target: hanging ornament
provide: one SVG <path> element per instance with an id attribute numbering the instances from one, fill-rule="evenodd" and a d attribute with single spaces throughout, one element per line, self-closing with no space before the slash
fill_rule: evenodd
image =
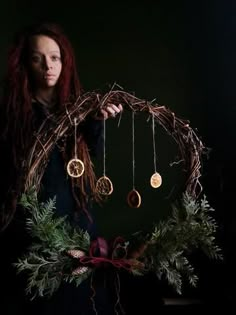
<path id="1" fill-rule="evenodd" d="M 99 194 L 106 195 L 110 195 L 113 191 L 113 185 L 111 181 L 106 175 L 106 121 L 104 117 L 103 124 L 103 134 L 104 138 L 103 147 L 103 176 L 98 179 L 96 185 L 96 190 Z"/>
<path id="2" fill-rule="evenodd" d="M 77 178 L 81 176 L 84 172 L 84 164 L 77 156 L 77 137 L 76 139 L 77 132 L 77 128 L 78 122 L 76 117 L 74 120 L 74 128 L 75 126 L 74 135 L 74 158 L 69 161 L 67 165 L 67 171 L 68 175 L 74 178 Z"/>
<path id="3" fill-rule="evenodd" d="M 106 195 L 110 195 L 113 191 L 113 185 L 111 181 L 108 177 L 104 175 L 105 176 L 100 177 L 97 182 L 96 185 L 96 190 L 101 194 Z"/>
<path id="4" fill-rule="evenodd" d="M 150 179 L 150 183 L 153 188 L 157 188 L 161 186 L 162 182 L 162 178 L 160 174 L 156 172 L 156 173 L 153 174 Z"/>
<path id="5" fill-rule="evenodd" d="M 67 170 L 68 174 L 72 177 L 79 177 L 83 174 L 84 170 L 84 163 L 79 159 L 74 158 L 76 159 L 72 159 L 68 162 L 67 166 Z"/>
<path id="6" fill-rule="evenodd" d="M 153 147 L 154 165 L 154 173 L 151 177 L 150 180 L 150 184 L 153 188 L 157 188 L 161 186 L 162 182 L 162 178 L 160 174 L 156 171 L 156 154 L 155 137 L 155 125 L 154 116 L 152 112 L 152 129 Z"/>
<path id="7" fill-rule="evenodd" d="M 134 111 L 132 111 L 132 172 L 133 186 L 132 190 L 128 193 L 127 198 L 127 202 L 129 206 L 133 208 L 137 208 L 140 207 L 141 203 L 141 197 L 139 193 L 135 188 L 135 155 L 134 144 L 135 140 L 134 131 Z"/>
<path id="8" fill-rule="evenodd" d="M 134 189 L 130 191 L 127 196 L 127 202 L 129 206 L 133 208 L 137 208 L 140 207 L 141 203 L 141 197 L 137 190 L 135 189 Z"/>

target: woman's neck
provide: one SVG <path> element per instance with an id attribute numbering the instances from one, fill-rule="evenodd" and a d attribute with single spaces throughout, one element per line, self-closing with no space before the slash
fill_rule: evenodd
<path id="1" fill-rule="evenodd" d="M 35 95 L 34 95 L 36 100 L 37 100 L 44 105 L 48 107 L 50 107 L 54 106 L 56 102 L 55 91 L 54 89 L 49 89 L 45 90 L 37 89 L 39 90 L 35 91 Z"/>

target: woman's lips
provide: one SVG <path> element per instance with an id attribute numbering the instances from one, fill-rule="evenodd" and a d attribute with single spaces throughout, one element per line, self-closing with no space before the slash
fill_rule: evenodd
<path id="1" fill-rule="evenodd" d="M 49 78 L 50 79 L 55 77 L 56 76 L 51 74 L 49 75 L 45 75 L 44 78 L 48 79 Z"/>

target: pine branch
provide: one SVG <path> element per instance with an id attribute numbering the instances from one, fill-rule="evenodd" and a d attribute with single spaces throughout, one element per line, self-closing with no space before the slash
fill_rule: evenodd
<path id="1" fill-rule="evenodd" d="M 159 277 L 164 276 L 172 286 L 174 286 L 177 292 L 181 293 L 182 277 L 186 277 L 191 286 L 196 286 L 198 278 L 195 274 L 193 266 L 189 262 L 186 256 L 196 249 L 201 249 L 210 259 L 222 259 L 221 250 L 215 243 L 215 235 L 218 226 L 214 218 L 210 216 L 210 212 L 215 211 L 210 206 L 205 197 L 199 202 L 194 199 L 187 194 L 184 193 L 182 201 L 179 205 L 173 205 L 173 209 L 172 216 L 165 222 L 161 222 L 155 226 L 150 238 L 147 249 L 143 258 L 146 264 L 150 269 L 154 270 Z"/>
<path id="2" fill-rule="evenodd" d="M 90 244 L 90 238 L 88 232 L 73 228 L 66 220 L 66 217 L 56 217 L 54 212 L 56 199 L 54 198 L 45 203 L 38 203 L 35 191 L 33 189 L 27 194 L 23 194 L 20 203 L 24 207 L 29 210 L 31 216 L 27 220 L 26 225 L 27 229 L 34 241 L 23 258 L 19 259 L 17 263 L 14 264 L 17 269 L 18 273 L 26 271 L 28 275 L 28 281 L 26 289 L 26 293 L 32 296 L 31 300 L 38 296 L 51 296 L 59 287 L 62 281 L 75 281 L 76 285 L 84 280 L 90 273 L 90 269 L 86 270 L 83 274 L 72 277 L 71 275 L 74 267 L 74 260 L 66 254 L 69 249 L 78 249 L 88 251 Z"/>

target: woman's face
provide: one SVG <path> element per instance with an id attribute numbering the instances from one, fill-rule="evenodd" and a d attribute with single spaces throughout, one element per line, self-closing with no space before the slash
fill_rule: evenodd
<path id="1" fill-rule="evenodd" d="M 50 89 L 54 87 L 57 83 L 61 73 L 62 67 L 60 47 L 58 45 L 53 39 L 47 36 L 43 35 L 35 35 L 30 40 L 30 45 L 29 50 L 30 48 L 29 59 L 29 66 L 30 70 L 34 83 L 35 89 Z"/>

